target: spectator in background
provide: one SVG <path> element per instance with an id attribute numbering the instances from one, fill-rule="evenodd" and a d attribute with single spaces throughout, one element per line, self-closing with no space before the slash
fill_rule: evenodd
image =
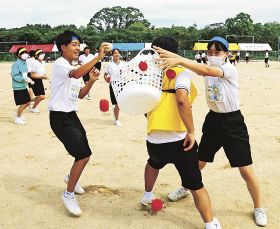
<path id="1" fill-rule="evenodd" d="M 195 59 L 197 63 L 201 63 L 201 56 L 199 52 L 197 52 L 195 56 Z"/>
<path id="2" fill-rule="evenodd" d="M 246 63 L 249 63 L 250 54 L 247 52 L 246 51 L 245 58 Z"/>
<path id="3" fill-rule="evenodd" d="M 84 54 L 80 55 L 78 61 L 80 65 L 83 65 L 89 62 L 95 58 L 95 56 L 94 55 L 90 53 L 90 48 L 86 46 L 84 49 Z M 89 79 L 89 72 L 83 76 L 83 80 L 85 85 L 88 83 Z M 86 97 L 88 101 L 89 100 L 92 98 L 90 98 L 90 94 L 88 93 Z M 98 53 L 97 54 L 98 56 Z"/>
<path id="4" fill-rule="evenodd" d="M 207 65 L 207 56 L 205 52 L 203 51 L 201 55 L 201 60 L 202 58 L 203 63 Z"/>
<path id="5" fill-rule="evenodd" d="M 269 54 L 268 50 L 266 50 L 265 55 L 265 61 L 264 59 L 265 63 L 265 67 L 269 67 L 269 62 L 268 64 L 269 58 Z"/>

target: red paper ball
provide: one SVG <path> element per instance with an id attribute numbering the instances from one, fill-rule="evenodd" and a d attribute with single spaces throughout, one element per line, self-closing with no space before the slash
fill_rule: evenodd
<path id="1" fill-rule="evenodd" d="M 99 103 L 99 105 L 100 111 L 105 112 L 107 112 L 109 109 L 109 101 L 105 99 L 101 99 Z"/>
<path id="2" fill-rule="evenodd" d="M 156 199 L 152 200 L 151 206 L 151 210 L 154 212 L 156 212 L 160 211 L 163 207 L 163 203 L 161 199 Z"/>
<path id="3" fill-rule="evenodd" d="M 141 61 L 138 66 L 140 67 L 138 68 L 142 71 L 146 71 L 148 67 L 148 64 L 145 62 Z"/>
<path id="4" fill-rule="evenodd" d="M 176 76 L 176 72 L 172 69 L 168 69 L 166 72 L 166 76 L 170 79 L 174 79 Z"/>

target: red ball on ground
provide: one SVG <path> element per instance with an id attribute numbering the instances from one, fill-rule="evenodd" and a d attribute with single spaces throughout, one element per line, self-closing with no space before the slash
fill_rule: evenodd
<path id="1" fill-rule="evenodd" d="M 176 72 L 172 69 L 168 69 L 166 72 L 166 76 L 170 79 L 174 79 L 176 76 Z"/>
<path id="2" fill-rule="evenodd" d="M 107 112 L 109 109 L 109 101 L 105 99 L 101 99 L 99 103 L 99 105 L 100 111 L 105 112 Z"/>
<path id="3" fill-rule="evenodd" d="M 142 61 L 141 61 L 138 66 L 140 67 L 138 68 L 142 71 L 146 71 L 148 67 L 148 64 L 146 62 Z"/>
<path id="4" fill-rule="evenodd" d="M 154 212 L 156 212 L 160 211 L 163 207 L 163 201 L 160 199 L 156 199 L 152 200 L 151 206 L 151 210 Z"/>

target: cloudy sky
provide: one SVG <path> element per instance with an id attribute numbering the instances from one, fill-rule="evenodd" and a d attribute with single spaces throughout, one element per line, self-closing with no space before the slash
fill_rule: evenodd
<path id="1" fill-rule="evenodd" d="M 169 27 L 173 25 L 189 26 L 196 23 L 200 29 L 206 25 L 219 22 L 223 22 L 230 17 L 235 17 L 238 13 L 243 12 L 250 14 L 253 21 L 262 23 L 275 21 L 280 22 L 280 13 L 279 15 L 280 4 L 280 0 L 191 0 L 101 0 L 1 0 L 0 13 L 0 28 L 9 28 L 20 27 L 29 24 L 47 24 L 54 26 L 64 24 L 74 24 L 78 26 L 85 26 L 96 12 L 105 7 L 120 6 L 124 7 L 131 6 L 139 9 L 144 15 L 147 20 L 157 27 Z"/>

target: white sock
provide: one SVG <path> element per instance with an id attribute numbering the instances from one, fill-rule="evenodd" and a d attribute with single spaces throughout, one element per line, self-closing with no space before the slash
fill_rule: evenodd
<path id="1" fill-rule="evenodd" d="M 153 196 L 153 192 L 152 191 L 150 192 L 146 192 L 145 190 L 144 196 L 148 197 L 146 198 L 151 198 Z"/>
<path id="2" fill-rule="evenodd" d="M 75 194 L 74 196 L 74 192 L 70 192 L 66 191 L 64 193 L 64 197 L 69 198 L 67 199 L 71 199 L 74 198 Z"/>
<path id="3" fill-rule="evenodd" d="M 214 225 L 214 219 L 213 221 L 206 223 L 205 224 L 205 229 L 211 229 L 215 227 L 213 227 Z"/>

